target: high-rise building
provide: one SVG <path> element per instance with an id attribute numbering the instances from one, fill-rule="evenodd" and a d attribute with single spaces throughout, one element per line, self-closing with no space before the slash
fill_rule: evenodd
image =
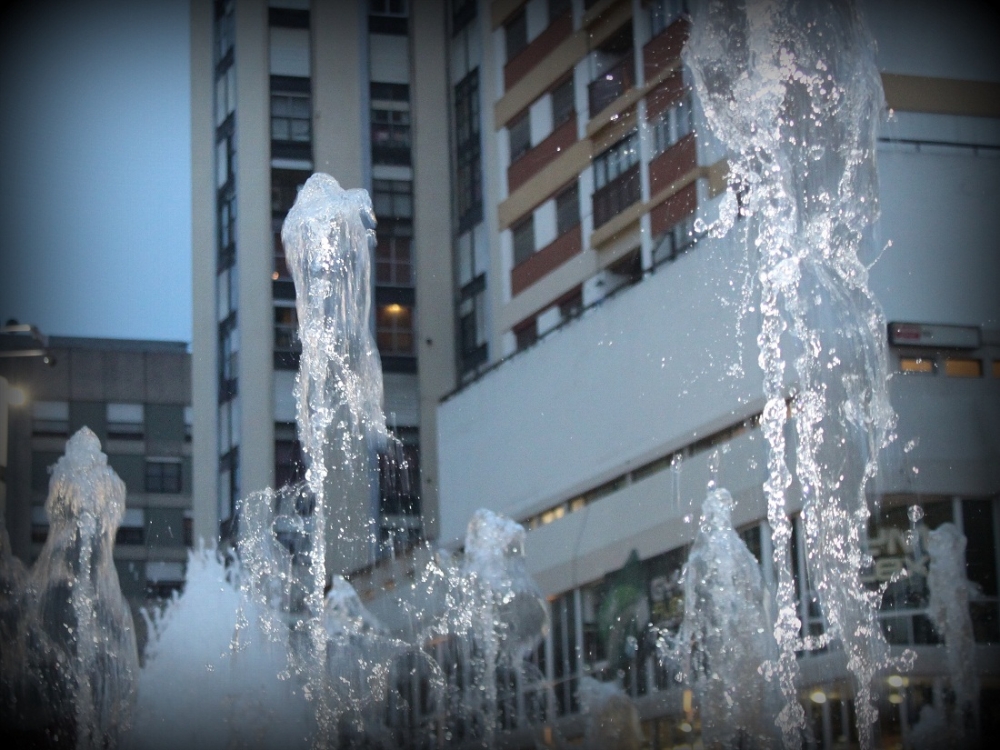
<path id="1" fill-rule="evenodd" d="M 754 313 L 743 306 L 747 256 L 732 238 L 715 239 L 698 230 L 713 221 L 726 184 L 727 154 L 710 136 L 680 55 L 691 23 L 682 0 L 452 0 L 449 13 L 457 381 L 438 411 L 440 544 L 458 548 L 473 510 L 483 505 L 526 524 L 528 567 L 551 603 L 552 627 L 538 658 L 564 714 L 578 711 L 577 685 L 584 674 L 618 682 L 636 698 L 653 748 L 690 740 L 693 721 L 668 670 L 659 665 L 646 625 L 675 627 L 684 609 L 679 579 L 710 478 L 733 493 L 738 530 L 773 583 L 764 493 L 768 457 L 758 421 L 764 405 Z M 878 43 L 878 61 L 889 110 L 877 144 L 882 209 L 874 242 L 885 249 L 870 267 L 870 283 L 887 316 L 891 398 L 898 415 L 898 435 L 871 501 L 877 508 L 865 544 L 873 559 L 866 581 L 889 586 L 879 617 L 895 654 L 907 645 L 919 653 L 914 673 L 881 684 L 881 738 L 906 737 L 925 705 L 946 706 L 940 638 L 927 618 L 926 553 L 906 541 L 908 506 L 921 504 L 927 530 L 950 520 L 967 536 L 968 578 L 979 587 L 971 605 L 982 691 L 979 732 L 996 732 L 1000 666 L 1000 482 L 995 468 L 1000 464 L 1000 328 L 997 191 L 1000 174 L 1000 70 L 991 48 L 997 14 L 985 8 L 945 14 L 932 4 L 915 4 L 903 15 L 889 2 L 860 3 Z M 801 657 L 803 697 L 818 747 L 852 741 L 853 710 L 840 655 L 826 651 Z M 804 635 L 823 632 L 824 619 L 806 572 L 798 506 L 794 506 L 792 555 Z M 611 654 L 606 612 L 617 586 L 622 597 L 637 589 L 631 648 Z"/>
<path id="2" fill-rule="evenodd" d="M 132 608 L 141 643 L 146 625 L 137 609 L 168 596 L 182 585 L 187 551 L 191 545 L 192 485 L 190 382 L 190 355 L 184 342 L 141 341 L 50 336 L 45 357 L 0 358 L 0 377 L 6 380 L 7 421 L 6 492 L 5 522 L 13 554 L 28 564 L 37 558 L 48 535 L 49 521 L 45 507 L 51 468 L 64 453 L 67 439 L 86 425 L 97 435 L 111 467 L 126 484 L 126 510 L 115 540 L 114 560 L 122 591 Z"/>
<path id="3" fill-rule="evenodd" d="M 294 289 L 280 240 L 281 225 L 300 187 L 313 171 L 329 173 L 344 187 L 369 190 L 378 222 L 373 268 L 374 331 L 382 361 L 387 423 L 402 445 L 402 460 L 371 456 L 372 466 L 381 465 L 381 486 L 357 498 L 350 523 L 370 532 L 364 545 L 340 545 L 332 568 L 347 572 L 369 564 L 390 551 L 436 535 L 437 503 L 435 420 L 437 400 L 454 386 L 450 300 L 451 288 L 447 96 L 444 3 L 421 3 L 420 13 L 411 13 L 405 1 L 193 0 L 191 10 L 194 309 L 195 513 L 194 534 L 209 540 L 230 535 L 238 498 L 267 486 L 279 486 L 303 476 L 292 393 L 299 357 Z"/>

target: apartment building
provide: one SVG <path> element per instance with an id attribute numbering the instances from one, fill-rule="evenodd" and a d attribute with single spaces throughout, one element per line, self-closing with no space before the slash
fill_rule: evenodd
<path id="1" fill-rule="evenodd" d="M 449 12 L 457 388 L 438 407 L 440 544 L 458 548 L 472 511 L 484 505 L 528 526 L 527 564 L 551 603 L 552 629 L 537 657 L 567 718 L 579 711 L 576 687 L 582 674 L 617 681 L 636 698 L 651 747 L 689 743 L 698 727 L 689 702 L 641 636 L 646 625 L 675 626 L 683 611 L 679 579 L 710 479 L 732 491 L 735 524 L 772 581 L 765 499 L 766 447 L 757 422 L 764 404 L 753 314 L 740 311 L 746 252 L 731 239 L 706 236 L 726 184 L 726 152 L 710 137 L 680 57 L 690 24 L 687 5 L 679 0 L 453 0 Z M 874 242 L 885 249 L 871 268 L 871 283 L 888 319 L 891 398 L 900 421 L 872 502 L 879 507 L 869 532 L 870 584 L 885 584 L 903 567 L 917 574 L 927 558 L 905 540 L 908 505 L 922 505 L 926 529 L 951 520 L 967 535 L 968 576 L 980 589 L 971 606 L 982 689 L 979 732 L 995 731 L 1000 672 L 998 573 L 1000 562 L 1000 435 L 1000 309 L 994 289 L 1000 266 L 995 250 L 1000 229 L 994 205 L 1000 167 L 1000 73 L 987 31 L 997 19 L 985 9 L 943 14 L 931 4 L 917 4 L 904 19 L 890 2 L 860 3 L 878 43 L 878 61 L 889 111 L 877 142 L 882 211 Z M 908 645 L 919 653 L 914 673 L 888 676 L 880 704 L 880 742 L 907 737 L 925 705 L 945 706 L 943 648 L 926 615 L 926 580 L 915 574 L 907 585 L 891 585 L 879 616 L 895 653 Z M 838 654 L 825 652 L 801 657 L 803 698 L 817 747 L 854 741 L 849 682 Z M 613 654 L 600 617 L 616 586 L 642 590 L 631 650 Z M 795 507 L 793 556 L 804 633 L 823 632 L 823 617 L 806 576 Z"/>
<path id="2" fill-rule="evenodd" d="M 115 540 L 114 560 L 122 590 L 133 610 L 133 617 L 142 638 L 146 629 L 137 609 L 168 596 L 183 584 L 187 552 L 192 543 L 192 472 L 190 358 L 186 343 L 66 337 L 49 337 L 45 358 L 0 358 L 0 376 L 6 380 L 7 424 L 6 506 L 4 515 L 12 552 L 28 564 L 36 559 L 47 537 L 49 522 L 44 505 L 49 490 L 50 468 L 64 453 L 67 439 L 85 425 L 98 436 L 109 464 L 126 484 L 126 510 Z"/>
<path id="3" fill-rule="evenodd" d="M 447 96 L 444 3 L 421 3 L 421 14 L 411 13 L 406 2 L 309 2 L 305 0 L 193 0 L 191 8 L 194 313 L 194 355 L 195 537 L 227 539 L 232 533 L 238 499 L 251 492 L 301 480 L 304 467 L 296 430 L 293 391 L 299 356 L 294 290 L 280 240 L 280 228 L 299 188 L 313 171 L 331 173 L 343 187 L 369 190 L 378 222 L 373 268 L 374 328 L 382 362 L 387 422 L 403 447 L 394 457 L 370 456 L 371 468 L 383 477 L 341 523 L 353 525 L 365 542 L 340 546 L 333 567 L 344 572 L 362 567 L 393 551 L 436 536 L 435 404 L 454 384 L 450 306 L 451 285 L 448 206 Z"/>

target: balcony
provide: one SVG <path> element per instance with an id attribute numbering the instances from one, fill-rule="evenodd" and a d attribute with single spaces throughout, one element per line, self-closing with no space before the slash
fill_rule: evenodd
<path id="1" fill-rule="evenodd" d="M 563 234 L 548 245 L 532 255 L 523 262 L 514 267 L 511 272 L 511 294 L 516 295 L 567 261 L 582 250 L 582 232 L 579 224 Z"/>
<path id="2" fill-rule="evenodd" d="M 524 153 L 508 167 L 507 175 L 509 192 L 515 191 L 577 141 L 576 117 L 575 113 L 541 142 Z"/>
<path id="3" fill-rule="evenodd" d="M 690 32 L 690 22 L 684 18 L 680 18 L 650 40 L 643 48 L 644 74 L 647 81 L 652 80 L 658 72 L 673 61 L 678 59 Z"/>
<path id="4" fill-rule="evenodd" d="M 639 172 L 640 164 L 635 164 L 606 185 L 595 192 L 592 197 L 593 219 L 595 229 L 604 224 L 633 204 L 639 201 L 641 197 L 641 186 Z"/>
<path id="5" fill-rule="evenodd" d="M 538 65 L 564 40 L 572 34 L 573 29 L 571 12 L 566 12 L 554 21 L 542 32 L 504 66 L 504 85 L 505 91 L 509 91 L 513 86 Z"/>
<path id="6" fill-rule="evenodd" d="M 634 80 L 632 69 L 633 65 L 633 59 L 631 54 L 626 54 L 616 63 L 588 85 L 589 116 L 593 118 L 620 96 L 633 86 Z"/>

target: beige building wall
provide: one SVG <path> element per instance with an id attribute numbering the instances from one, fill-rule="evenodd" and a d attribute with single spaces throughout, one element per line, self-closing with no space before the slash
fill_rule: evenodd
<path id="1" fill-rule="evenodd" d="M 193 538 L 209 541 L 217 539 L 219 523 L 218 494 L 218 441 L 217 422 L 218 400 L 218 336 L 215 309 L 216 246 L 214 176 L 213 75 L 213 0 L 191 0 L 191 136 L 192 286 L 193 311 L 192 328 L 193 493 L 196 500 L 193 505 Z"/>

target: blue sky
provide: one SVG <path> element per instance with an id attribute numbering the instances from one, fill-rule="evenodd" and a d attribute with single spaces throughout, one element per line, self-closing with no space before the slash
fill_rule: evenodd
<path id="1" fill-rule="evenodd" d="M 0 323 L 12 318 L 36 324 L 47 334 L 191 341 L 188 3 L 178 0 L 73 0 L 13 4 L 1 12 L 0 50 Z"/>

